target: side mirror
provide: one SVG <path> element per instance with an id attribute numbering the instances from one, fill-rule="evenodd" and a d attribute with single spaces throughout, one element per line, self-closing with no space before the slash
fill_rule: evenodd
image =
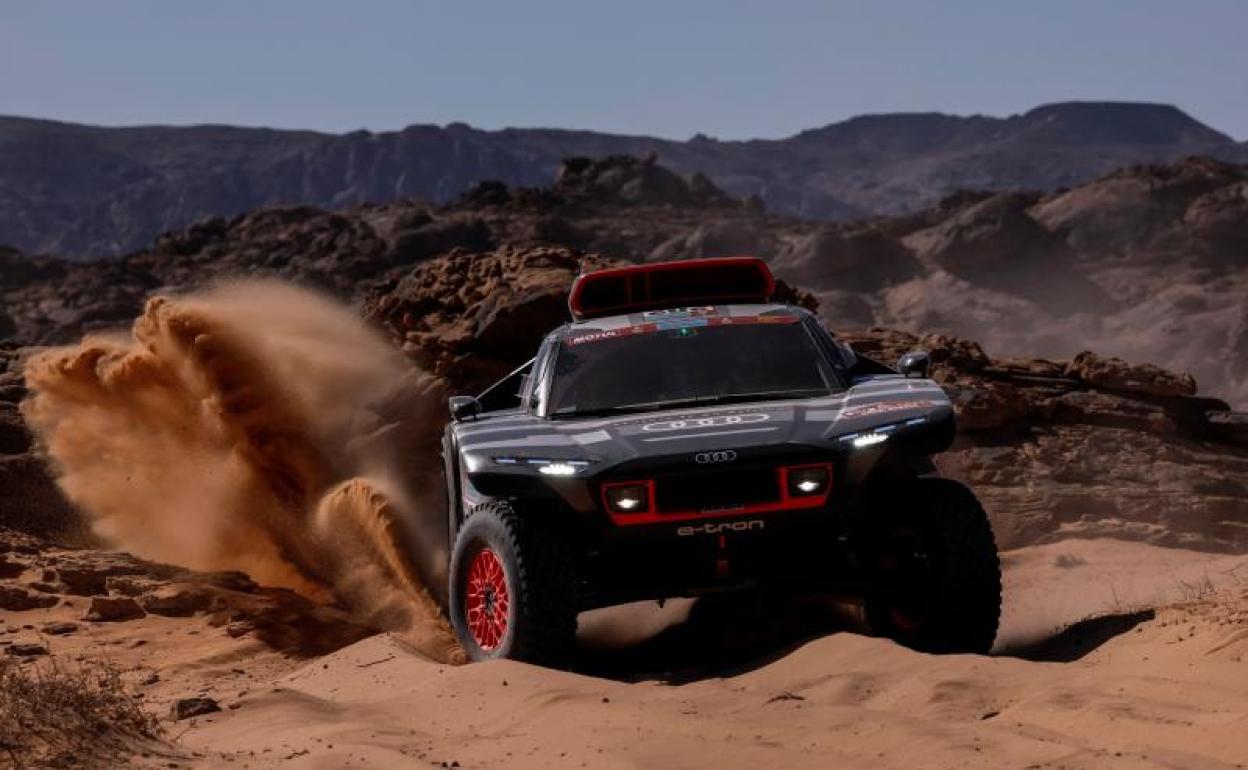
<path id="1" fill-rule="evenodd" d="M 452 418 L 456 421 L 461 421 L 478 415 L 482 410 L 481 405 L 477 398 L 470 396 L 452 396 L 449 400 L 449 408 Z"/>
<path id="2" fill-rule="evenodd" d="M 931 362 L 929 354 L 924 351 L 913 351 L 900 356 L 896 368 L 905 378 L 927 378 Z"/>

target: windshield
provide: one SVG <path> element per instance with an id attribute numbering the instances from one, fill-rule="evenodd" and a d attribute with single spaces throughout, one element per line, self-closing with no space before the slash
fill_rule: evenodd
<path id="1" fill-rule="evenodd" d="M 656 329 L 652 324 L 564 339 L 557 352 L 549 392 L 547 413 L 554 418 L 597 413 L 650 410 L 689 404 L 818 396 L 841 389 L 837 376 L 798 317 L 791 316 L 764 316 L 751 319 L 740 318 L 718 325 L 679 325 L 674 328 Z"/>

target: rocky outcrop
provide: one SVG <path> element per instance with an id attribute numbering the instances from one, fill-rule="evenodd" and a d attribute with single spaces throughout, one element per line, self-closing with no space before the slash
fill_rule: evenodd
<path id="1" fill-rule="evenodd" d="M 912 348 L 930 350 L 934 375 L 954 402 L 960 431 L 954 450 L 939 458 L 942 471 L 971 485 L 989 509 L 1000 544 L 1009 547 L 1060 537 L 1107 536 L 1146 540 L 1160 544 L 1234 551 L 1248 550 L 1248 432 L 1227 431 L 1227 426 L 1248 422 L 1248 415 L 1231 412 L 1223 401 L 1193 397 L 1191 377 L 1150 366 L 1132 366 L 1083 354 L 1067 363 L 1035 359 L 991 359 L 976 344 L 940 335 L 917 336 L 890 330 L 876 329 L 842 335 L 859 352 L 888 362 Z"/>
<path id="2" fill-rule="evenodd" d="M 30 612 L 32 621 L 44 615 L 33 613 L 52 607 L 73 605 L 86 608 L 79 624 L 61 621 L 55 626 L 45 625 L 42 632 L 52 634 L 75 633 L 96 623 L 127 623 L 144 618 L 148 612 L 159 615 L 203 618 L 211 626 L 232 628 L 231 636 L 249 635 L 293 656 L 321 655 L 376 632 L 351 620 L 343 610 L 310 601 L 288 590 L 261 587 L 240 573 L 206 573 L 150 562 L 122 553 L 66 547 L 0 526 L 0 557 L 21 566 L 21 571 L 0 577 L 0 608 L 10 613 L 10 623 L 25 623 L 24 614 Z M 63 579 L 71 574 L 79 576 L 73 588 Z M 80 599 L 83 586 L 90 586 L 87 602 Z M 129 592 L 137 588 L 137 598 Z"/>
<path id="3" fill-rule="evenodd" d="M 9 526 L 46 536 L 79 539 L 84 536 L 75 509 L 51 479 L 46 463 L 36 447 L 21 415 L 19 406 L 26 393 L 20 362 L 20 349 L 14 344 L 0 341 L 0 527 Z"/>
<path id="4" fill-rule="evenodd" d="M 1055 194 L 958 192 L 919 212 L 846 224 L 817 223 L 768 214 L 748 201 L 735 200 L 704 178 L 679 176 L 648 158 L 568 159 L 554 185 L 544 188 L 513 187 L 501 182 L 480 183 L 445 207 L 408 199 L 328 211 L 305 207 L 261 208 L 230 220 L 212 219 L 160 238 L 150 249 L 109 263 L 79 264 L 0 249 L 0 329 L 28 344 L 64 343 L 85 332 L 128 324 L 152 292 L 186 290 L 219 278 L 273 276 L 362 302 L 376 284 L 399 280 L 424 262 L 456 250 L 480 254 L 506 248 L 560 247 L 630 262 L 756 253 L 770 260 L 777 275 L 818 295 L 825 320 L 837 328 L 880 326 L 978 339 L 993 350 L 1066 359 L 1085 349 L 1131 361 L 1153 360 L 1193 374 L 1209 392 L 1248 405 L 1248 269 L 1243 266 L 1243 233 L 1248 231 L 1248 168 L 1195 157 L 1169 166 L 1137 166 Z"/>
<path id="5" fill-rule="evenodd" d="M 477 254 L 460 251 L 416 267 L 406 275 L 378 286 L 366 299 L 362 308 L 366 318 L 384 327 L 416 364 L 463 387 L 480 389 L 531 356 L 541 335 L 568 320 L 567 293 L 578 271 L 610 264 L 601 257 L 559 247 L 506 247 L 496 252 Z"/>
<path id="6" fill-rule="evenodd" d="M 1091 385 L 1108 390 L 1159 396 L 1191 396 L 1197 392 L 1196 380 L 1189 374 L 1171 372 L 1153 365 L 1132 365 L 1118 358 L 1103 358 L 1087 350 L 1078 354 L 1065 368 L 1066 374 Z"/>
<path id="7" fill-rule="evenodd" d="M 122 622 L 139 619 L 145 616 L 146 612 L 134 599 L 127 597 L 118 597 L 96 596 L 91 599 L 87 614 L 83 616 L 83 620 L 91 622 Z"/>
<path id="8" fill-rule="evenodd" d="M 577 157 L 564 160 L 560 166 L 551 192 L 555 196 L 601 203 L 711 208 L 716 207 L 741 207 L 741 201 L 727 195 L 701 173 L 695 173 L 687 180 L 657 163 L 657 156 L 652 153 L 642 158 L 626 155 L 614 155 L 603 158 Z"/>

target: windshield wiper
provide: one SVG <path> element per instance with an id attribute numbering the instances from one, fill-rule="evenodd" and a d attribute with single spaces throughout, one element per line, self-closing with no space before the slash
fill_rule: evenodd
<path id="1" fill-rule="evenodd" d="M 551 416 L 556 419 L 605 415 L 623 413 L 664 410 L 675 408 L 761 400 L 802 398 L 819 395 L 828 395 L 828 390 L 821 388 L 807 388 L 739 393 L 719 394 L 676 399 L 592 408 L 583 410 L 575 409 L 554 412 Z"/>

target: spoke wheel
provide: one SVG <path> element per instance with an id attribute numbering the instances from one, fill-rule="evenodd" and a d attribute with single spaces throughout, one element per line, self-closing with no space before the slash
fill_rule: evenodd
<path id="1" fill-rule="evenodd" d="M 864 597 L 864 616 L 874 632 L 920 651 L 942 653 L 987 653 L 991 648 L 998 628 L 1002 594 L 999 558 L 988 517 L 970 489 L 945 479 L 922 479 L 882 506 L 883 511 L 864 535 L 863 561 L 868 585 Z"/>
<path id="2" fill-rule="evenodd" d="M 475 641 L 484 652 L 492 652 L 497 649 L 506 635 L 511 605 L 506 576 L 502 562 L 492 548 L 484 547 L 472 557 L 466 578 L 467 583 L 464 593 L 464 609 L 468 627 Z"/>
<path id="3" fill-rule="evenodd" d="M 577 584 L 567 532 L 540 511 L 521 517 L 508 504 L 498 501 L 480 505 L 469 512 L 459 530 L 452 549 L 448 586 L 450 622 L 470 659 L 477 661 L 507 658 L 545 665 L 566 666 L 574 653 L 577 616 Z"/>

